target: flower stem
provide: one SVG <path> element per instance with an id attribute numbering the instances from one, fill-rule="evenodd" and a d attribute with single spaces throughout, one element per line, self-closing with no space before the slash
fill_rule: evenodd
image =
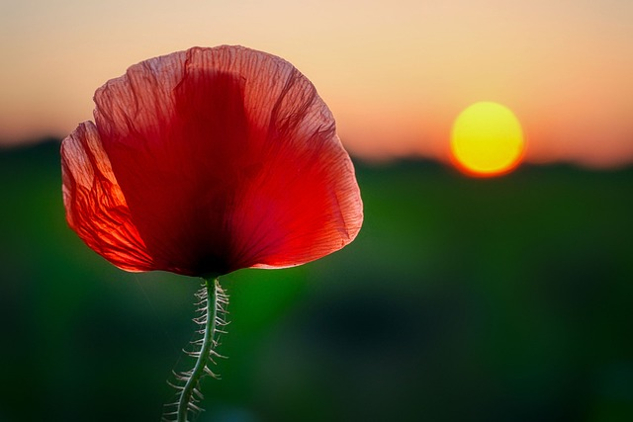
<path id="1" fill-rule="evenodd" d="M 219 378 L 209 367 L 209 363 L 215 363 L 212 357 L 223 357 L 216 352 L 218 344 L 218 333 L 225 333 L 219 327 L 227 325 L 224 319 L 225 309 L 228 304 L 228 297 L 221 288 L 218 278 L 205 280 L 201 289 L 196 293 L 199 316 L 193 320 L 202 327 L 198 332 L 203 337 L 190 343 L 194 346 L 194 351 L 184 351 L 190 356 L 196 359 L 193 369 L 185 372 L 174 372 L 177 384 L 170 384 L 178 390 L 177 402 L 167 405 L 176 408 L 174 412 L 165 413 L 163 420 L 167 421 L 169 416 L 176 416 L 176 422 L 188 422 L 190 415 L 194 416 L 202 410 L 198 405 L 203 397 L 200 391 L 200 381 L 206 374 L 215 378 Z"/>

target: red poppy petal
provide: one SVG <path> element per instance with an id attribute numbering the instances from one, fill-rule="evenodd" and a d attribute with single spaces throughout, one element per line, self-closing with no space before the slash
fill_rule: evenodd
<path id="1" fill-rule="evenodd" d="M 176 53 L 147 61 L 131 67 L 123 77 L 111 81 L 97 91 L 95 117 L 104 145 L 127 201 L 134 221 L 151 255 L 160 269 L 188 275 L 228 272 L 230 268 L 229 228 L 224 221 L 229 213 L 235 189 L 234 175 L 241 165 L 239 152 L 248 148 L 248 127 L 243 106 L 242 81 L 232 75 L 191 62 L 187 53 Z"/>
<path id="2" fill-rule="evenodd" d="M 302 160 L 301 165 L 296 167 L 287 163 L 297 160 L 297 156 L 287 150 L 288 157 L 278 164 L 285 170 L 275 174 L 277 184 L 262 185 L 261 190 L 246 200 L 251 203 L 268 203 L 261 208 L 269 208 L 264 218 L 254 214 L 244 214 L 242 233 L 248 234 L 242 239 L 242 247 L 256 264 L 251 267 L 268 268 L 280 268 L 298 265 L 312 261 L 340 249 L 355 239 L 362 225 L 362 203 L 352 164 L 344 150 L 328 143 L 338 141 L 336 137 L 323 140 L 324 145 Z M 270 202 L 271 198 L 276 198 L 275 202 Z"/>
<path id="3" fill-rule="evenodd" d="M 190 275 L 230 271 L 247 267 L 284 267 L 305 263 L 339 249 L 354 239 L 362 222 L 362 205 L 351 162 L 336 136 L 333 118 L 311 83 L 291 65 L 278 57 L 240 47 L 223 47 L 211 49 L 196 48 L 147 61 L 131 67 L 123 77 L 113 80 L 97 91 L 95 117 L 102 142 L 129 206 L 131 218 L 158 268 Z"/>
<path id="4" fill-rule="evenodd" d="M 68 224 L 75 230 L 83 241 L 94 250 L 120 268 L 130 271 L 147 271 L 153 269 L 152 260 L 146 252 L 145 247 L 135 227 L 131 222 L 129 210 L 124 197 L 112 171 L 109 160 L 103 149 L 96 128 L 92 122 L 84 122 L 63 141 L 61 147 L 63 196 Z"/>
<path id="5" fill-rule="evenodd" d="M 246 82 L 244 89 L 244 105 L 251 127 L 250 146 L 240 160 L 248 167 L 249 175 L 239 190 L 238 203 L 231 215 L 231 225 L 234 229 L 232 239 L 232 258 L 236 267 L 278 268 L 299 265 L 322 257 L 341 248 L 354 240 L 361 227 L 363 218 L 361 198 L 351 161 L 336 135 L 334 118 L 310 81 L 288 62 L 271 55 L 242 48 L 227 48 L 217 54 L 221 58 L 214 61 L 227 71 L 238 73 Z M 202 64 L 210 57 L 205 50 L 194 50 L 193 53 Z"/>

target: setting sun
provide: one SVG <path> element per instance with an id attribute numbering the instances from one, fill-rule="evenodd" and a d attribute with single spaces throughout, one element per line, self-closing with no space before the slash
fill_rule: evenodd
<path id="1" fill-rule="evenodd" d="M 524 147 L 524 139 L 521 125 L 513 112 L 506 107 L 494 102 L 479 102 L 470 106 L 460 113 L 453 125 L 451 137 L 451 157 L 455 165 L 461 170 L 470 175 L 479 176 L 493 176 L 509 172 L 517 166 L 523 157 Z"/>

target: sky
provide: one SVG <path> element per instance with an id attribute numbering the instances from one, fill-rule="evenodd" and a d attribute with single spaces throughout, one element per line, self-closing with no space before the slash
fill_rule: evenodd
<path id="1" fill-rule="evenodd" d="M 275 54 L 291 62 L 312 81 L 335 116 L 340 137 L 351 154 L 377 160 L 412 155 L 448 161 L 451 125 L 459 113 L 469 105 L 479 101 L 496 101 L 513 110 L 522 125 L 527 140 L 526 161 L 541 163 L 565 161 L 600 168 L 633 164 L 633 0 L 535 0 L 373 1 L 209 0 L 167 1 L 111 0 L 107 2 L 87 2 L 83 0 L 1 0 L 0 9 L 0 145 L 11 145 L 47 136 L 66 137 L 80 122 L 92 119 L 94 91 L 105 82 L 124 73 L 127 67 L 145 59 L 196 46 L 238 44 Z"/>

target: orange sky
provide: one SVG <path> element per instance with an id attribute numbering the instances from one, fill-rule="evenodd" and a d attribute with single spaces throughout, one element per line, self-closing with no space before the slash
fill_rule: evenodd
<path id="1" fill-rule="evenodd" d="M 451 123 L 463 108 L 476 101 L 497 101 L 512 109 L 522 123 L 528 140 L 526 159 L 533 162 L 570 161 L 601 167 L 633 163 L 633 2 L 629 0 L 521 1 L 515 0 L 393 1 L 219 1 L 213 0 L 165 1 L 111 0 L 107 2 L 36 0 L 7 0 L 0 5 L 0 129 L 0 143 L 9 144 L 46 135 L 65 136 L 81 121 L 92 119 L 92 94 L 104 81 L 122 74 L 128 66 L 144 59 L 197 45 L 241 44 L 285 57 L 311 79 L 334 113 L 343 143 L 356 155 L 375 158 L 412 154 L 447 159 Z"/>

